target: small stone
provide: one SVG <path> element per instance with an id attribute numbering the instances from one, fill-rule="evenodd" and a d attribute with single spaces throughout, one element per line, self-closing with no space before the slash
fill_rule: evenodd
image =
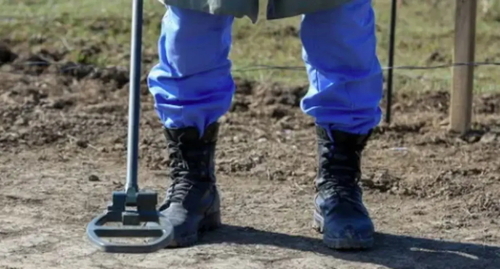
<path id="1" fill-rule="evenodd" d="M 485 143 L 492 143 L 496 141 L 498 136 L 498 134 L 492 133 L 486 133 L 480 140 L 480 142 Z"/>
<path id="2" fill-rule="evenodd" d="M 0 43 L 0 65 L 4 63 L 8 63 L 13 62 L 16 58 L 17 60 L 18 55 L 17 55 L 10 50 L 10 48 L 8 48 L 6 44 Z"/>
<path id="3" fill-rule="evenodd" d="M 72 106 L 74 104 L 72 100 L 57 99 L 59 100 L 55 100 L 51 105 L 52 108 L 56 109 L 61 110 L 68 107 Z"/>
<path id="4" fill-rule="evenodd" d="M 15 123 L 14 124 L 18 126 L 26 126 L 28 124 L 28 120 L 25 118 L 21 118 L 23 117 L 19 118 L 15 121 Z"/>
<path id="5" fill-rule="evenodd" d="M 91 182 L 95 182 L 100 181 L 99 177 L 95 175 L 90 175 L 88 178 L 89 181 Z"/>
<path id="6" fill-rule="evenodd" d="M 88 146 L 88 142 L 83 140 L 78 140 L 77 142 L 76 140 L 76 145 L 81 148 L 87 148 Z"/>

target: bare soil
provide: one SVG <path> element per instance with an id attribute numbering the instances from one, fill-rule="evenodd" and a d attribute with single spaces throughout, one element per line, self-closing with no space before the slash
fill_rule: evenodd
<path id="1" fill-rule="evenodd" d="M 379 232 L 375 249 L 362 252 L 338 252 L 326 249 L 312 227 L 313 178 L 316 172 L 314 122 L 303 114 L 297 106 L 307 87 L 288 88 L 278 84 L 262 84 L 240 80 L 232 109 L 223 119 L 217 156 L 219 183 L 223 197 L 223 228 L 205 235 L 199 244 L 191 248 L 170 249 L 147 255 L 111 255 L 97 251 L 85 238 L 85 225 L 106 207 L 112 191 L 122 189 L 126 171 L 126 142 L 128 99 L 128 72 L 119 68 L 103 69 L 78 66 L 64 62 L 64 55 L 49 51 L 30 54 L 18 48 L 15 55 L 7 45 L 2 45 L 0 52 L 0 268 L 315 268 L 451 268 L 500 268 L 500 94 L 476 95 L 474 102 L 474 131 L 465 136 L 452 135 L 446 130 L 449 95 L 446 91 L 395 94 L 394 124 L 379 126 L 364 155 L 363 183 L 366 200 Z M 140 182 L 142 187 L 163 193 L 167 186 L 165 141 L 147 89 L 143 83 L 140 155 Z M 42 63 L 35 67 L 25 65 L 26 61 Z"/>

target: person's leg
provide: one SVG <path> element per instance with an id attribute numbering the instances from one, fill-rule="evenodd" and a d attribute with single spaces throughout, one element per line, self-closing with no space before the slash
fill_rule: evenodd
<path id="1" fill-rule="evenodd" d="M 303 44 L 303 58 L 306 65 L 310 82 L 310 89 L 301 102 L 302 111 L 315 118 L 317 126 L 319 167 L 316 182 L 317 189 L 315 219 L 317 225 L 324 234 L 324 243 L 333 248 L 361 248 L 370 247 L 373 242 L 373 224 L 363 203 L 361 190 L 357 184 L 360 178 L 360 156 L 373 128 L 379 123 L 381 116 L 379 105 L 383 92 L 383 79 L 381 67 L 376 54 L 375 18 L 371 0 L 354 0 L 334 9 L 305 15 L 302 22 L 301 37 Z"/>
<path id="2" fill-rule="evenodd" d="M 162 123 L 168 128 L 176 129 L 186 127 L 197 127 L 201 133 L 210 124 L 216 122 L 230 107 L 235 87 L 233 80 L 230 73 L 231 63 L 228 57 L 231 45 L 231 28 L 234 18 L 230 16 L 221 16 L 184 9 L 170 7 L 163 18 L 161 33 L 158 44 L 159 62 L 150 72 L 148 81 L 151 93 L 154 98 L 156 110 Z"/>
<path id="3" fill-rule="evenodd" d="M 325 128 L 339 130 L 357 134 L 366 134 L 379 123 L 381 116 L 379 105 L 382 96 L 383 78 L 380 64 L 376 55 L 375 19 L 370 0 L 353 0 L 353 1 L 331 10 L 311 14 L 304 16 L 301 29 L 301 36 L 303 44 L 303 56 L 307 69 L 310 82 L 310 89 L 301 103 L 301 107 L 305 113 L 315 118 L 317 124 Z"/>
<path id="4" fill-rule="evenodd" d="M 162 215 L 174 225 L 174 240 L 170 246 L 187 246 L 197 242 L 199 232 L 216 228 L 220 225 L 220 206 L 219 195 L 215 184 L 214 157 L 218 131 L 218 120 L 230 107 L 235 86 L 230 73 L 231 64 L 228 58 L 231 42 L 231 28 L 234 17 L 214 15 L 170 6 L 163 20 L 161 34 L 158 44 L 159 52 L 159 63 L 151 70 L 148 80 L 150 91 L 154 98 L 155 106 L 160 119 L 164 125 L 170 162 L 169 166 L 172 183 L 168 189 L 165 201 L 161 207 Z"/>

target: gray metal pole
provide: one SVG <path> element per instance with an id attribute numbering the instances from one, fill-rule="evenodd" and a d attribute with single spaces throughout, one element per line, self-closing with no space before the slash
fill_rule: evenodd
<path id="1" fill-rule="evenodd" d="M 135 204 L 135 195 L 139 189 L 137 177 L 138 175 L 138 163 L 139 137 L 140 101 L 140 87 L 141 73 L 142 35 L 143 13 L 143 0 L 133 0 L 132 15 L 131 52 L 129 94 L 128 144 L 127 151 L 127 178 L 125 190 L 127 194 L 127 201 Z"/>
<path id="2" fill-rule="evenodd" d="M 390 34 L 389 45 L 389 58 L 388 56 L 389 64 L 388 62 L 389 68 L 387 78 L 387 89 L 386 112 L 385 123 L 391 123 L 392 116 L 393 84 L 394 61 L 395 47 L 396 26 L 397 18 L 397 0 L 392 0 L 391 10 L 390 31 L 389 36 Z"/>

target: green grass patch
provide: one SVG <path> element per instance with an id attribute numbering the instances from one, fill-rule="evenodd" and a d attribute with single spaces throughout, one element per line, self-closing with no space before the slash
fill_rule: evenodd
<path id="1" fill-rule="evenodd" d="M 77 1 L 73 0 L 0 0 L 0 40 L 6 40 L 18 47 L 35 51 L 41 48 L 67 51 L 70 60 L 103 66 L 116 65 L 128 66 L 130 34 L 131 1 L 115 0 L 102 1 L 98 0 Z M 307 83 L 306 74 L 302 71 L 289 71 L 268 69 L 256 70 L 251 66 L 260 65 L 269 65 L 302 67 L 301 42 L 297 35 L 300 24 L 300 17 L 274 21 L 259 20 L 254 26 L 248 19 L 236 20 L 233 31 L 234 44 L 231 54 L 236 76 L 254 80 L 280 82 L 294 85 Z M 397 34 L 396 64 L 426 66 L 445 64 L 452 62 L 454 27 L 454 7 L 452 3 L 441 3 L 436 7 L 415 1 L 399 11 Z M 451 68 L 435 70 L 399 70 L 395 72 L 397 90 L 440 90 L 449 88 L 451 80 Z M 500 22 L 496 16 L 484 17 L 478 16 L 476 61 L 500 62 Z M 156 60 L 156 46 L 160 22 L 165 9 L 158 1 L 145 1 L 145 22 L 144 43 L 146 67 L 150 67 Z M 379 0 L 375 2 L 379 45 L 378 50 L 383 66 L 387 64 L 388 35 L 390 15 L 390 0 Z M 476 68 L 476 91 L 493 91 L 499 89 L 500 75 L 500 67 L 482 67 Z M 88 51 L 97 48 L 94 54 L 88 55 Z M 253 71 L 246 71 L 249 67 Z"/>

